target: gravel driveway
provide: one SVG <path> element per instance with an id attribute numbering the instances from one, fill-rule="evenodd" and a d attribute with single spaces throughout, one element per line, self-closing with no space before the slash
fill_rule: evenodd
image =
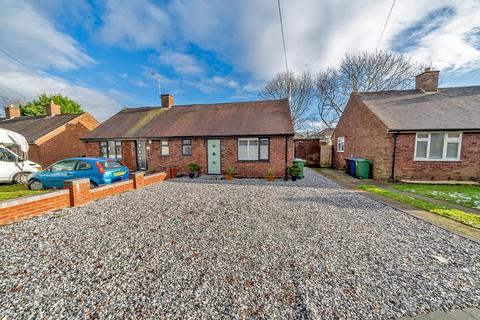
<path id="1" fill-rule="evenodd" d="M 30 220 L 0 228 L 0 318 L 137 318 L 324 318 L 363 319 L 386 318 L 435 310 L 480 305 L 480 245 L 428 224 L 340 187 L 307 169 L 306 179 L 294 183 L 281 181 L 274 183 L 246 180 L 235 183 L 177 180 L 118 195 L 82 207 L 63 210 Z"/>

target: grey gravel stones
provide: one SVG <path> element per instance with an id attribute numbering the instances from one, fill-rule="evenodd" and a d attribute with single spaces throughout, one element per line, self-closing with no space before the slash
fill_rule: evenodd
<path id="1" fill-rule="evenodd" d="M 19 223 L 0 228 L 0 318 L 167 318 L 309 318 L 376 319 L 480 305 L 480 245 L 462 238 L 338 186 L 329 180 L 306 169 L 306 179 L 294 182 L 279 181 L 271 183 L 262 180 L 214 181 L 180 179 L 107 198 L 79 208 L 67 209 Z"/>

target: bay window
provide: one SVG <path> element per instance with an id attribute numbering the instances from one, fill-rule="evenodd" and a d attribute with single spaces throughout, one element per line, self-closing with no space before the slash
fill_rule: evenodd
<path id="1" fill-rule="evenodd" d="M 449 161 L 457 161 L 460 159 L 461 143 L 462 134 L 458 132 L 433 132 L 429 133 L 416 133 L 416 139 L 414 160 Z"/>
<path id="2" fill-rule="evenodd" d="M 238 160 L 243 161 L 259 161 L 257 160 L 265 161 L 269 160 L 269 138 L 239 138 L 238 141 Z"/>
<path id="3" fill-rule="evenodd" d="M 118 141 L 110 140 L 108 141 L 102 141 L 100 142 L 100 146 L 101 156 L 104 157 L 109 158 L 122 159 L 122 148 L 121 141 Z"/>

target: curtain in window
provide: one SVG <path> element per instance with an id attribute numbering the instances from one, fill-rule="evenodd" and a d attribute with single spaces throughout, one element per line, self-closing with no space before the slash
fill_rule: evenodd
<path id="1" fill-rule="evenodd" d="M 444 134 L 442 133 L 431 133 L 430 152 L 430 159 L 442 159 L 443 154 L 444 138 Z"/>

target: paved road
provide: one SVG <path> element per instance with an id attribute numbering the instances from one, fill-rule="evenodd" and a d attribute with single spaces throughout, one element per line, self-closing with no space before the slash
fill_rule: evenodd
<path id="1" fill-rule="evenodd" d="M 0 318 L 43 318 L 228 318 L 375 319 L 396 317 L 476 306 L 480 305 L 480 245 L 462 238 L 342 188 L 307 169 L 307 177 L 303 181 L 271 183 L 253 180 L 245 180 L 232 183 L 183 180 L 171 181 L 105 199 L 79 208 L 67 209 L 27 221 L 0 228 Z"/>

